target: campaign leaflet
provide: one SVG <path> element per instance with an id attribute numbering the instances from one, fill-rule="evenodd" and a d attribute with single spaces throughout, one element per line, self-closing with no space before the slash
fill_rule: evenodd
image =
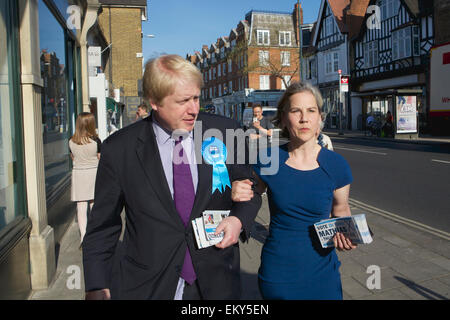
<path id="1" fill-rule="evenodd" d="M 205 248 L 216 244 L 222 241 L 224 233 L 222 232 L 216 236 L 215 233 L 217 227 L 223 219 L 229 215 L 230 210 L 207 210 L 203 212 L 202 217 L 197 218 L 194 220 L 192 222 L 194 233 L 197 243 L 199 249 Z"/>
<path id="2" fill-rule="evenodd" d="M 365 214 L 359 214 L 357 215 L 323 220 L 314 224 L 315 229 L 323 248 L 334 247 L 333 238 L 336 232 L 342 233 L 348 237 L 355 244 L 368 244 L 373 241 L 372 236 L 373 235 L 367 224 Z"/>

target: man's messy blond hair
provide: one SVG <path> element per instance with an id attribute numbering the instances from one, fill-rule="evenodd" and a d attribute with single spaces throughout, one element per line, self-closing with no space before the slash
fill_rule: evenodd
<path id="1" fill-rule="evenodd" d="M 190 62 L 177 55 L 163 55 L 153 59 L 146 63 L 143 79 L 143 90 L 144 98 L 150 101 L 150 103 L 160 104 L 165 97 L 171 95 L 174 91 L 177 84 L 181 83 L 196 83 L 200 90 L 203 86 L 203 77 L 199 69 Z"/>

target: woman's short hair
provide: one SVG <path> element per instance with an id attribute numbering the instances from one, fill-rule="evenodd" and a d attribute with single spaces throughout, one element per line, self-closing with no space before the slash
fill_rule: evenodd
<path id="1" fill-rule="evenodd" d="M 196 83 L 200 89 L 203 87 L 203 77 L 199 69 L 190 62 L 177 55 L 162 55 L 146 63 L 143 79 L 143 90 L 144 98 L 153 103 L 160 103 L 166 96 L 170 95 L 174 92 L 175 88 L 179 81 L 183 81 L 189 83 Z"/>
<path id="2" fill-rule="evenodd" d="M 285 92 L 280 99 L 277 106 L 277 113 L 274 119 L 274 123 L 280 128 L 282 129 L 281 135 L 288 138 L 289 136 L 288 130 L 282 124 L 282 120 L 284 116 L 290 107 L 290 98 L 295 94 L 307 91 L 311 93 L 314 97 L 320 112 L 322 116 L 323 99 L 321 94 L 318 88 L 314 86 L 307 82 L 292 82 L 288 87 Z"/>

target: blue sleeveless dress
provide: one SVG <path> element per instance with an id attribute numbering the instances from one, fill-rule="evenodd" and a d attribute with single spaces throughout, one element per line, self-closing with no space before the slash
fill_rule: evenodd
<path id="1" fill-rule="evenodd" d="M 274 167 L 274 160 L 267 164 L 267 159 L 261 161 L 261 155 L 253 169 L 269 187 L 267 191 L 271 218 L 268 237 L 263 247 L 261 255 L 261 264 L 258 275 L 260 290 L 264 299 L 279 299 L 338 300 L 342 299 L 342 290 L 339 270 L 340 264 L 334 248 L 323 249 L 316 235 L 313 224 L 323 219 L 329 218 L 332 209 L 333 191 L 351 183 L 352 177 L 350 168 L 346 160 L 340 155 L 325 148 L 320 151 L 317 160 L 319 164 L 319 168 L 313 170 L 305 171 L 294 169 L 285 163 L 289 157 L 287 145 L 266 149 L 269 157 L 275 152 L 279 153 L 278 170 L 276 174 L 266 174 L 270 166 Z"/>

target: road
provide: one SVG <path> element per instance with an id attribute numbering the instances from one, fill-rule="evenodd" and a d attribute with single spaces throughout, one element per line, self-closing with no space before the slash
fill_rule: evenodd
<path id="1" fill-rule="evenodd" d="M 348 138 L 342 137 L 331 137 L 336 152 L 344 156 L 350 164 L 354 179 L 351 187 L 350 198 L 397 215 L 446 232 L 450 232 L 450 146 L 445 144 L 439 145 L 419 145 L 397 142 Z"/>

